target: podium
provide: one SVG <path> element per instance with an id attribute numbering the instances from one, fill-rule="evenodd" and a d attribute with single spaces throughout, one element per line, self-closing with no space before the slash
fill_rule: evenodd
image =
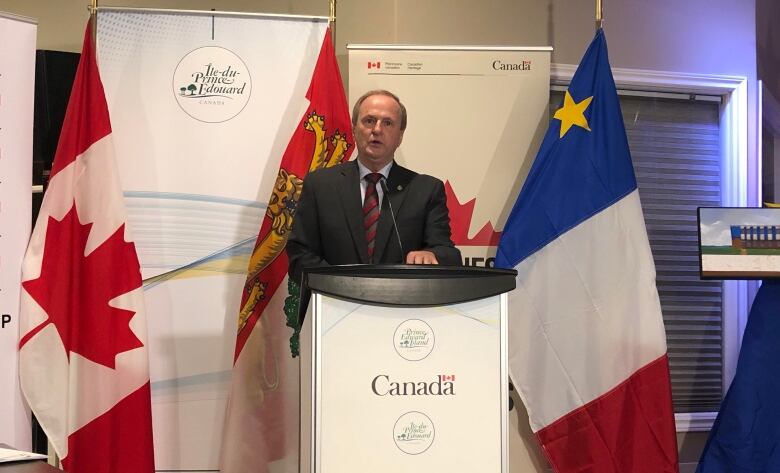
<path id="1" fill-rule="evenodd" d="M 421 471 L 508 473 L 507 292 L 514 288 L 516 271 L 464 267 L 347 265 L 305 270 L 301 290 L 301 305 L 309 303 L 301 333 L 301 414 L 300 473 L 331 473 Z"/>

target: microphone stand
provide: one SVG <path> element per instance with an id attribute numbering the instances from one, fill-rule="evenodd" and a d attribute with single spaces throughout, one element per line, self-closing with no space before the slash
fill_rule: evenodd
<path id="1" fill-rule="evenodd" d="M 383 197 L 387 199 L 388 207 L 389 208 L 392 221 L 401 253 L 401 264 L 405 264 L 405 252 L 403 248 L 395 216 L 389 196 L 389 191 L 386 183 L 384 178 L 379 180 L 380 185 L 383 191 Z"/>

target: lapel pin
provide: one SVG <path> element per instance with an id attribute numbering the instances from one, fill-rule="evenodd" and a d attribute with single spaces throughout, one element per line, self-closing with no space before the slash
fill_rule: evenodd
<path id="1" fill-rule="evenodd" d="M 400 191 L 404 188 L 403 187 L 402 185 L 398 185 L 397 188 L 398 191 Z"/>

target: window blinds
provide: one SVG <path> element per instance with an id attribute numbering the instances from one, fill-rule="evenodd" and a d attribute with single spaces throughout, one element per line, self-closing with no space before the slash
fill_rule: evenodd
<path id="1" fill-rule="evenodd" d="M 723 360 L 722 327 L 722 282 L 699 280 L 697 223 L 697 206 L 721 206 L 721 161 L 719 149 L 719 102 L 711 100 L 677 100 L 666 98 L 621 95 L 621 105 L 649 238 L 657 272 L 657 283 L 667 335 L 675 411 L 680 413 L 717 411 L 722 397 Z M 562 92 L 551 92 L 551 116 L 562 102 Z"/>

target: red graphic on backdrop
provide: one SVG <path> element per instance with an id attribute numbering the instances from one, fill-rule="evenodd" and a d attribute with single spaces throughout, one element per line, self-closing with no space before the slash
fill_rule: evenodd
<path id="1" fill-rule="evenodd" d="M 92 223 L 83 225 L 79 222 L 75 204 L 60 222 L 49 217 L 40 276 L 36 279 L 23 282 L 24 288 L 48 315 L 48 319 L 26 335 L 22 341 L 21 345 L 50 323 L 55 325 L 68 356 L 73 352 L 102 365 L 114 369 L 117 354 L 143 346 L 128 325 L 136 312 L 110 307 L 109 301 L 141 286 L 140 270 L 133 243 L 124 242 L 124 225 L 87 256 L 84 252 Z"/>
<path id="2" fill-rule="evenodd" d="M 450 217 L 450 221 L 453 243 L 457 246 L 497 246 L 500 238 L 501 232 L 494 231 L 492 224 L 488 222 L 471 238 L 468 237 L 469 229 L 471 225 L 476 198 L 472 199 L 465 203 L 461 204 L 448 180 L 445 184 L 445 189 Z"/>

